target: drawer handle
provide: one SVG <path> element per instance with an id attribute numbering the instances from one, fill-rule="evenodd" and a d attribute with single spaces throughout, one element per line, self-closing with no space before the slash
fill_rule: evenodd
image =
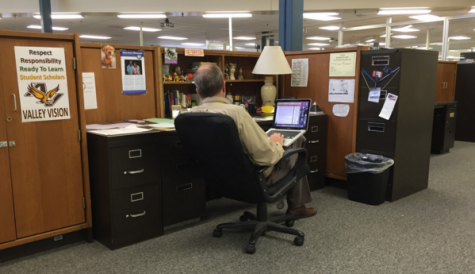
<path id="1" fill-rule="evenodd" d="M 130 171 L 125 171 L 124 174 L 132 174 L 130 175 L 144 173 L 144 169 L 140 169 L 142 170 Z"/>
<path id="2" fill-rule="evenodd" d="M 310 162 L 316 162 L 317 160 L 317 156 L 311 156 L 310 158 Z"/>
<path id="3" fill-rule="evenodd" d="M 315 140 L 311 141 L 308 141 L 309 144 L 312 144 L 319 143 L 319 140 Z"/>
<path id="4" fill-rule="evenodd" d="M 194 163 L 192 162 L 188 162 L 184 163 L 176 164 L 176 170 L 177 170 L 188 167 L 193 167 L 194 165 Z"/>
<path id="5" fill-rule="evenodd" d="M 131 218 L 135 218 L 139 217 L 144 216 L 146 215 L 146 211 L 141 212 L 143 213 L 135 214 L 128 214 L 127 213 L 126 218 L 133 217 Z"/>
<path id="6" fill-rule="evenodd" d="M 183 191 L 187 190 L 192 189 L 192 183 L 188 183 L 188 184 L 181 185 L 176 187 L 176 190 L 179 191 Z"/>
<path id="7" fill-rule="evenodd" d="M 183 147 L 184 146 L 182 142 L 180 141 L 176 141 L 175 143 L 175 147 Z"/>
<path id="8" fill-rule="evenodd" d="M 310 173 L 318 173 L 318 169 L 314 169 L 316 170 L 310 170 Z"/>
<path id="9" fill-rule="evenodd" d="M 144 199 L 144 193 L 142 192 L 138 192 L 140 193 L 135 193 L 131 194 L 131 202 L 133 202 L 140 201 Z"/>
<path id="10" fill-rule="evenodd" d="M 318 126 L 312 126 L 311 128 L 311 132 L 318 132 Z"/>

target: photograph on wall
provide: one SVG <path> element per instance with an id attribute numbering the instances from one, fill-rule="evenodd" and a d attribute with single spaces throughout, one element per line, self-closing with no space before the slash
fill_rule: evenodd
<path id="1" fill-rule="evenodd" d="M 176 48 L 164 48 L 164 56 L 165 64 L 178 64 L 178 60 L 177 62 L 178 56 Z"/>
<path id="2" fill-rule="evenodd" d="M 116 69 L 116 58 L 115 49 L 113 46 L 109 45 L 104 45 L 101 49 L 101 60 L 102 68 L 105 69 Z"/>
<path id="3" fill-rule="evenodd" d="M 67 80 L 64 48 L 32 47 L 15 46 L 15 55 L 19 92 L 19 111 L 21 112 L 22 122 L 31 122 L 55 120 L 70 119 L 70 111 Z"/>
<path id="4" fill-rule="evenodd" d="M 145 68 L 144 51 L 124 50 L 120 50 L 121 60 L 121 69 L 123 92 L 124 95 L 129 95 L 146 94 Z"/>
<path id="5" fill-rule="evenodd" d="M 256 96 L 252 95 L 250 96 L 243 96 L 243 97 L 242 101 L 246 108 L 251 104 L 256 104 Z"/>

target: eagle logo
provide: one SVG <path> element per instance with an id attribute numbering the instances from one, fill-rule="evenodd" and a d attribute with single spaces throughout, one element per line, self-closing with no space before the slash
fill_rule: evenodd
<path id="1" fill-rule="evenodd" d="M 38 99 L 39 99 L 38 104 L 43 104 L 47 107 L 52 107 L 63 95 L 62 93 L 58 93 L 59 89 L 59 85 L 55 88 L 51 90 L 47 91 L 46 84 L 44 83 L 31 83 L 28 87 L 28 91 L 25 95 L 25 97 L 30 97 L 32 96 Z"/>

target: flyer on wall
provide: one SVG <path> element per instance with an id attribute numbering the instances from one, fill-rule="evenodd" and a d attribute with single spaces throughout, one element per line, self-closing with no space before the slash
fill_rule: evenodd
<path id="1" fill-rule="evenodd" d="M 123 95 L 129 95 L 146 94 L 146 89 L 144 55 L 144 51 L 132 50 L 120 50 L 121 60 L 121 68 L 123 91 Z"/>
<path id="2" fill-rule="evenodd" d="M 70 119 L 70 110 L 68 92 L 68 86 L 66 72 L 64 48 L 32 47 L 15 46 L 15 56 L 18 81 L 20 108 L 22 118 L 22 122 L 30 122 L 54 120 Z"/>

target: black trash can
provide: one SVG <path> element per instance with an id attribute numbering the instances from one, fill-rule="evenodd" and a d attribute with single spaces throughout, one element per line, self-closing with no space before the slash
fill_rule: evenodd
<path id="1" fill-rule="evenodd" d="M 392 159 L 377 155 L 358 153 L 354 153 L 346 156 L 345 161 L 347 173 L 348 191 L 348 197 L 350 200 L 372 205 L 379 205 L 384 203 L 386 196 L 389 176 L 390 168 L 394 163 Z"/>

